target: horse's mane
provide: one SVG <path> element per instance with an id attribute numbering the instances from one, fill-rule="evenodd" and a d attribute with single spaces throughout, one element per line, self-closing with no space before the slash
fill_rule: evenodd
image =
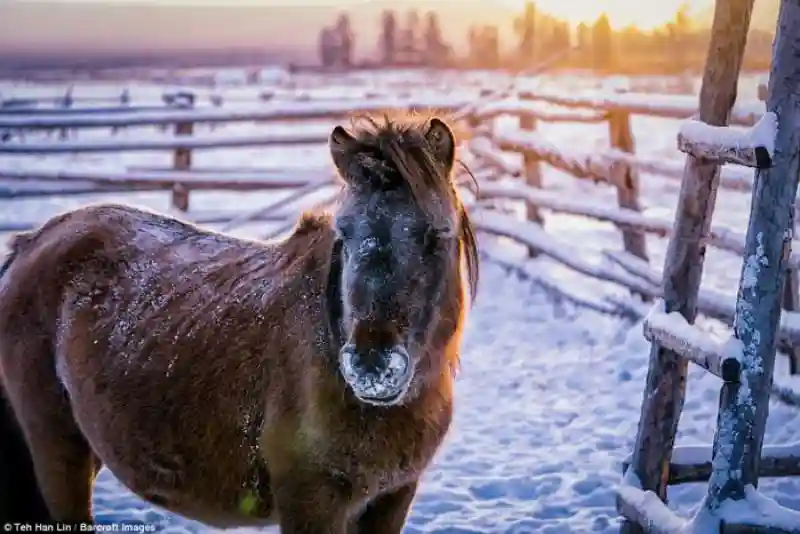
<path id="1" fill-rule="evenodd" d="M 431 119 L 405 114 L 394 117 L 385 114 L 381 120 L 368 116 L 359 116 L 352 119 L 350 130 L 356 140 L 345 151 L 343 159 L 349 169 L 363 168 L 372 171 L 368 174 L 381 182 L 375 186 L 390 186 L 395 185 L 406 187 L 420 207 L 431 214 L 441 209 L 437 203 L 447 202 L 457 210 L 459 222 L 459 240 L 466 262 L 471 298 L 475 299 L 479 277 L 479 267 L 477 243 L 474 227 L 461 199 L 452 176 L 435 157 L 431 143 L 426 137 Z M 457 161 L 475 181 L 474 177 L 467 166 L 461 160 Z"/>

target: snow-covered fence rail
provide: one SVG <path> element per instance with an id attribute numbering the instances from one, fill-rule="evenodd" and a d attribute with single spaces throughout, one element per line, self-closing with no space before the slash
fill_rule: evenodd
<path id="1" fill-rule="evenodd" d="M 233 148 L 298 145 L 324 143 L 327 139 L 327 133 L 321 132 L 298 133 L 292 132 L 218 136 L 220 135 L 193 135 L 183 127 L 192 123 L 177 123 L 175 136 L 119 139 L 113 138 L 98 140 L 71 140 L 55 142 L 39 142 L 9 143 L 0 145 L 0 154 L 44 154 L 89 153 L 145 151 L 168 150 L 172 151 L 216 148 Z"/>
<path id="2" fill-rule="evenodd" d="M 607 112 L 620 111 L 629 114 L 678 119 L 685 119 L 689 118 L 697 113 L 697 101 L 695 96 L 641 94 L 633 93 L 611 94 L 606 93 L 567 95 L 561 93 L 533 92 L 521 92 L 520 97 L 528 100 L 543 102 L 567 108 L 580 109 L 588 109 Z M 730 125 L 750 126 L 756 123 L 763 113 L 763 105 L 759 102 L 738 103 L 731 112 Z"/>
<path id="3" fill-rule="evenodd" d="M 83 115 L 77 114 L 66 116 L 55 114 L 51 115 L 11 116 L 0 115 L 0 128 L 23 128 L 28 129 L 45 128 L 97 128 L 157 125 L 170 125 L 183 122 L 200 123 L 265 122 L 311 120 L 339 120 L 356 113 L 379 113 L 399 110 L 430 109 L 449 111 L 457 109 L 466 103 L 450 98 L 415 100 L 386 99 L 355 102 L 341 101 L 313 102 L 315 101 L 268 103 L 252 106 L 239 106 L 230 108 L 166 109 L 155 112 L 114 113 L 105 115 L 95 113 Z"/>
<path id="4" fill-rule="evenodd" d="M 90 106 L 62 108 L 47 107 L 15 108 L 15 107 L 7 109 L 0 107 L 0 117 L 23 116 L 27 117 L 34 116 L 60 116 L 64 117 L 78 115 L 86 115 L 127 113 L 158 112 L 166 108 L 162 105 L 143 105 L 129 106 L 125 105 L 117 106 Z"/>
<path id="5" fill-rule="evenodd" d="M 211 173 L 203 171 L 157 170 L 134 169 L 120 172 L 81 170 L 77 171 L 63 170 L 0 170 L 0 178 L 18 183 L 23 187 L 28 181 L 47 182 L 57 187 L 78 184 L 89 186 L 106 186 L 122 190 L 129 188 L 140 190 L 168 190 L 176 184 L 180 184 L 190 189 L 203 190 L 212 190 L 221 189 L 237 191 L 248 191 L 270 189 L 284 189 L 301 187 L 310 182 L 319 181 L 331 176 L 331 169 L 322 167 L 305 169 L 301 171 L 289 171 L 282 169 L 264 167 L 257 170 L 228 170 L 218 173 Z M 62 194 L 57 189 L 53 194 Z"/>

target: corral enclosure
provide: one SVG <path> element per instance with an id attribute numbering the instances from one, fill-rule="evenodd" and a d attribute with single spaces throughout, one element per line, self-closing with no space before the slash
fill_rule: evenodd
<path id="1" fill-rule="evenodd" d="M 649 347 L 639 321 L 650 306 L 637 299 L 656 296 L 684 158 L 675 148 L 679 120 L 692 115 L 696 96 L 670 94 L 674 79 L 637 80 L 550 76 L 519 80 L 508 97 L 489 102 L 488 93 L 505 89 L 510 81 L 495 73 L 411 72 L 325 77 L 276 75 L 260 87 L 223 87 L 210 90 L 132 82 L 125 87 L 86 83 L 73 88 L 73 108 L 109 106 L 128 88 L 131 110 L 124 117 L 154 117 L 164 112 L 163 95 L 191 90 L 199 113 L 292 111 L 308 113 L 376 107 L 458 110 L 464 104 L 473 104 L 473 113 L 458 125 L 463 136 L 462 156 L 483 186 L 477 198 L 466 191 L 478 224 L 485 272 L 467 336 L 457 394 L 457 419 L 448 441 L 424 484 L 406 532 L 617 532 L 613 489 L 636 432 Z M 204 148 L 173 150 L 173 121 L 112 129 L 114 111 L 59 115 L 76 128 L 50 127 L 47 132 L 17 126 L 54 118 L 52 113 L 0 114 L 0 128 L 11 136 L 0 148 L 0 226 L 7 231 L 31 228 L 55 213 L 90 202 L 117 201 L 164 210 L 242 235 L 263 236 L 279 233 L 299 210 L 328 199 L 336 187 L 320 184 L 332 174 L 325 139 L 338 118 L 194 123 L 191 134 Z M 703 284 L 700 326 L 721 337 L 733 316 L 733 300 L 741 268 L 741 250 L 749 208 L 751 170 L 724 168 Z M 717 407 L 719 379 L 693 370 L 677 443 L 710 446 Z M 97 517 L 165 522 L 172 529 L 199 528 L 138 503 L 104 471 L 96 492 Z M 766 443 L 787 444 L 800 440 L 800 411 L 776 402 L 770 412 Z M 764 109 L 755 96 L 759 76 L 742 76 L 735 122 L 750 125 Z M 790 479 L 764 480 L 763 491 L 787 507 L 800 509 L 800 483 Z M 0 88 L 3 98 L 51 98 L 63 96 L 64 87 L 3 83 Z M 671 505 L 687 516 L 705 493 L 705 484 L 688 484 L 671 490 Z M 615 110 L 632 132 L 634 157 L 610 140 L 609 120 Z M 620 193 L 619 168 L 609 164 L 615 157 L 638 168 L 637 199 Z M 110 177 L 138 178 L 136 187 L 161 190 L 86 192 Z M 798 344 L 800 315 L 787 313 L 782 328 L 784 347 Z M 789 376 L 790 357 L 779 354 L 776 381 L 800 391 L 799 379 Z M 176 171 L 191 171 L 186 214 L 177 209 L 186 201 L 186 190 L 168 183 Z M 636 260 L 635 240 L 622 235 L 642 235 L 645 228 L 648 265 Z M 277 207 L 247 223 L 234 219 L 275 203 Z M 190 185 L 201 173 L 219 181 L 216 185 Z M 266 190 L 256 182 L 269 180 L 295 186 Z M 539 176 L 542 192 L 523 186 L 533 174 Z M 543 230 L 525 219 L 543 219 Z"/>

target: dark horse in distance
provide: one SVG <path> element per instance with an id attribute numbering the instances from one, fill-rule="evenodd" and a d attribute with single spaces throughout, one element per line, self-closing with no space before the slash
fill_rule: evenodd
<path id="1" fill-rule="evenodd" d="M 38 230 L 16 236 L 0 276 L 0 369 L 2 378 L 0 520 L 91 522 L 91 485 L 103 465 L 136 494 L 157 506 L 219 528 L 278 524 L 283 534 L 400 534 L 422 475 L 451 425 L 454 380 L 466 311 L 477 286 L 478 263 L 474 230 L 453 179 L 457 145 L 451 128 L 440 119 L 384 121 L 366 118 L 347 130 L 339 125 L 330 133 L 330 151 L 343 185 L 332 214 L 304 214 L 289 237 L 272 243 L 234 238 L 144 210 L 113 204 L 84 207 L 52 218 Z"/>

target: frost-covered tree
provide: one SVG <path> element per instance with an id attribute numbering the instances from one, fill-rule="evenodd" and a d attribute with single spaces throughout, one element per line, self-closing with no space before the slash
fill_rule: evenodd
<path id="1" fill-rule="evenodd" d="M 380 46 L 383 65 L 391 65 L 396 62 L 397 50 L 397 21 L 394 12 L 387 10 L 382 13 L 382 28 L 380 40 Z"/>
<path id="2" fill-rule="evenodd" d="M 521 16 L 517 17 L 514 22 L 514 30 L 519 38 L 519 42 L 517 47 L 520 58 L 525 62 L 533 60 L 535 52 L 536 9 L 534 2 L 526 2 L 524 11 Z"/>
<path id="3" fill-rule="evenodd" d="M 338 50 L 337 57 L 339 64 L 347 67 L 353 64 L 354 35 L 352 29 L 350 18 L 347 13 L 342 13 L 338 19 L 335 28 L 336 33 Z"/>

